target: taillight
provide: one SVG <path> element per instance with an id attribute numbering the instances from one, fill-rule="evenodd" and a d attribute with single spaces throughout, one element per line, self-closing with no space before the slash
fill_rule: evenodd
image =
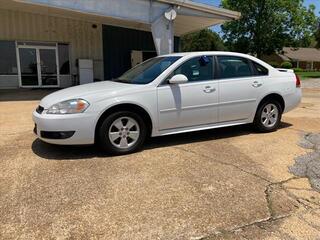
<path id="1" fill-rule="evenodd" d="M 301 82 L 299 77 L 296 73 L 296 88 L 300 88 L 301 86 Z"/>

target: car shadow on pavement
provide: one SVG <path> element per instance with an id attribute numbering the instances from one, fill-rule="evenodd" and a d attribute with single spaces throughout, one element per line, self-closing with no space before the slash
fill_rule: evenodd
<path id="1" fill-rule="evenodd" d="M 147 140 L 143 149 L 152 149 L 165 147 L 176 146 L 184 144 L 189 144 L 197 142 L 203 142 L 240 136 L 252 134 L 260 134 L 255 132 L 254 132 L 251 125 L 242 125 L 240 126 L 228 127 L 216 129 L 186 133 L 159 137 L 151 138 Z M 32 144 L 31 148 L 34 153 L 38 156 L 44 159 L 51 160 L 77 160 L 94 158 L 98 158 L 113 157 L 101 151 L 97 147 L 93 145 L 83 146 L 66 146 L 54 145 L 46 143 L 36 138 Z M 279 129 L 287 128 L 293 126 L 290 123 L 282 122 Z"/>
<path id="2" fill-rule="evenodd" d="M 250 123 L 246 125 L 243 125 L 228 127 L 214 129 L 194 132 L 190 132 L 181 134 L 171 135 L 159 137 L 151 138 L 146 145 L 144 149 L 149 149 L 163 147 L 167 147 L 176 145 L 189 144 L 197 142 L 204 142 L 213 140 L 224 139 L 240 136 L 252 134 L 262 134 L 255 131 Z M 281 122 L 279 129 L 287 128 L 292 126 L 292 124 L 284 122 Z"/>

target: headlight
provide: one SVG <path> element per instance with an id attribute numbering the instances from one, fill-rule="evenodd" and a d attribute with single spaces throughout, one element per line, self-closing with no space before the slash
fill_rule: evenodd
<path id="1" fill-rule="evenodd" d="M 85 111 L 89 106 L 89 104 L 86 100 L 80 99 L 71 99 L 73 100 L 69 100 L 65 101 L 55 104 L 48 109 L 47 114 L 72 114 L 81 113 Z"/>

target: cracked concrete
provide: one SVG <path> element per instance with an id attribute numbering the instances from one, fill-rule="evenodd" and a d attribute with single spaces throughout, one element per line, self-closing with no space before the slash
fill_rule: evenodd
<path id="1" fill-rule="evenodd" d="M 307 149 L 314 149 L 314 150 L 319 152 L 320 150 L 320 134 L 318 133 L 307 133 L 309 134 L 305 134 L 299 143 L 300 146 Z"/>
<path id="2" fill-rule="evenodd" d="M 320 195 L 309 182 L 306 172 L 317 178 L 317 165 L 308 165 L 308 169 L 296 164 L 295 159 L 308 153 L 316 152 L 320 122 L 320 89 L 306 87 L 302 104 L 298 109 L 285 115 L 280 129 L 276 132 L 268 134 L 257 134 L 251 131 L 250 126 L 244 126 L 158 138 L 149 141 L 144 151 L 128 156 L 110 157 L 98 152 L 94 147 L 62 147 L 45 144 L 36 139 L 32 133 L 31 111 L 36 107 L 38 101 L 28 100 L 27 93 L 23 99 L 14 100 L 14 96 L 0 95 L 0 167 L 2 171 L 0 178 L 0 239 L 183 239 L 320 239 Z M 293 175 L 287 169 L 295 165 L 301 174 Z M 305 139 L 304 143 L 296 144 L 301 138 Z"/>
<path id="3" fill-rule="evenodd" d="M 289 167 L 290 172 L 297 176 L 301 177 L 305 177 L 309 179 L 311 185 L 316 191 L 320 192 L 320 134 L 316 133 L 307 133 L 300 142 L 300 146 L 301 146 L 307 149 L 311 149 L 315 151 L 313 151 L 301 156 L 297 157 L 293 166 Z"/>

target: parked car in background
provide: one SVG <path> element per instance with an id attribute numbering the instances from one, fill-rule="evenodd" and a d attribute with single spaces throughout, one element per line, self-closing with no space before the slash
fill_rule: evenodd
<path id="1" fill-rule="evenodd" d="M 193 53 L 177 53 L 157 57 L 148 60 L 130 70 L 117 79 L 101 82 L 82 85 L 62 90 L 49 95 L 42 99 L 39 106 L 33 114 L 35 125 L 35 132 L 41 140 L 54 144 L 75 145 L 84 144 L 98 144 L 106 151 L 116 154 L 124 154 L 136 151 L 143 146 L 146 137 L 151 137 L 252 123 L 256 129 L 262 132 L 268 132 L 276 130 L 280 123 L 282 114 L 293 109 L 300 103 L 301 97 L 300 80 L 291 70 L 277 69 L 254 57 L 244 54 L 228 52 L 195 52 Z"/>

